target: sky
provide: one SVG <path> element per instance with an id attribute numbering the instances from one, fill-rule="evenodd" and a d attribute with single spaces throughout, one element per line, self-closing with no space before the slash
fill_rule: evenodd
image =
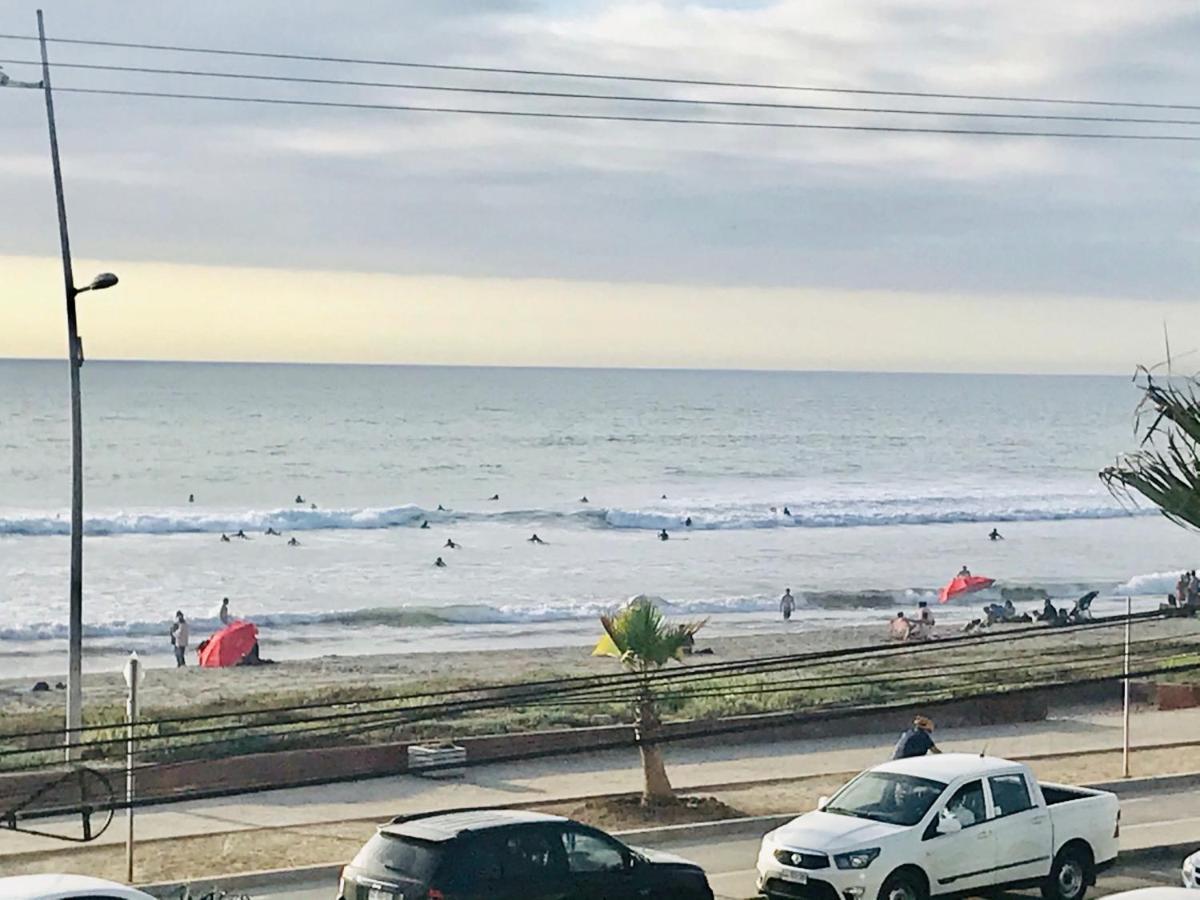
<path id="1" fill-rule="evenodd" d="M 63 93 L 55 95 L 78 282 L 106 269 L 121 275 L 119 287 L 82 298 L 81 322 L 90 358 L 1122 373 L 1162 357 L 1164 324 L 1181 350 L 1200 329 L 1194 286 L 1200 273 L 1200 155 L 1195 144 L 843 132 L 440 115 L 431 113 L 251 105 Z M 423 62 L 843 87 L 1200 104 L 1200 9 L 1170 0 L 1123 3 L 943 0 L 628 2 L 505 0 L 339 3 L 213 0 L 205 4 L 48 2 L 49 35 Z M 1071 107 L 581 80 L 52 45 L 52 61 L 480 87 L 891 108 L 1155 116 L 1197 121 L 1197 126 L 1008 121 L 637 104 L 643 114 L 831 123 L 1200 133 L 1200 112 Z M 62 284 L 42 99 L 38 91 L 0 89 L 0 356 L 60 356 L 63 348 Z M 107 87 L 377 103 L 630 113 L 630 105 L 593 101 L 65 70 L 54 71 L 55 87 Z M 36 44 L 0 39 L 0 64 L 14 79 L 37 80 Z M 0 33 L 32 34 L 35 5 L 2 0 Z"/>

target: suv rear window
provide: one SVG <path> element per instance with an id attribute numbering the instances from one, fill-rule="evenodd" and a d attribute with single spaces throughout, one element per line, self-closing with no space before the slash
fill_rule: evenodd
<path id="1" fill-rule="evenodd" d="M 352 866 L 382 874 L 386 872 L 397 874 L 422 882 L 428 881 L 433 875 L 443 855 L 443 845 L 385 833 L 378 833 L 366 843 L 353 860 Z"/>

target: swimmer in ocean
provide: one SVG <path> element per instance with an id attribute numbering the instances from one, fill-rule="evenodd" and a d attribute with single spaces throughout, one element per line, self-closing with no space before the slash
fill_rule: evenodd
<path id="1" fill-rule="evenodd" d="M 693 524 L 693 519 L 689 515 L 684 522 L 685 527 L 691 527 Z"/>
<path id="2" fill-rule="evenodd" d="M 583 504 L 588 504 L 589 500 L 587 496 L 585 495 L 581 497 L 579 502 Z"/>
<path id="3" fill-rule="evenodd" d="M 220 538 L 221 542 L 226 542 L 226 543 L 230 542 L 230 538 L 225 534 L 223 533 Z"/>
<path id="4" fill-rule="evenodd" d="M 458 549 L 461 545 L 456 543 L 452 539 L 448 539 L 446 543 L 444 544 L 444 548 L 454 549 Z"/>
<path id="5" fill-rule="evenodd" d="M 293 537 L 287 542 L 288 546 L 300 546 L 300 542 L 294 537 Z"/>
<path id="6" fill-rule="evenodd" d="M 669 540 L 669 535 L 665 528 L 659 532 L 658 537 L 660 541 L 665 541 Z"/>
<path id="7" fill-rule="evenodd" d="M 189 494 L 188 502 L 190 503 L 194 503 L 194 494 Z"/>
<path id="8" fill-rule="evenodd" d="M 423 520 L 422 524 L 420 525 L 420 529 L 425 530 L 430 528 L 428 520 Z"/>
<path id="9" fill-rule="evenodd" d="M 234 536 L 239 538 L 248 540 L 249 539 L 242 529 L 239 529 Z"/>
<path id="10" fill-rule="evenodd" d="M 436 567 L 441 567 L 443 568 L 447 566 L 444 560 L 440 556 L 436 558 L 434 565 Z"/>
<path id="11" fill-rule="evenodd" d="M 298 504 L 301 504 L 305 502 L 303 496 L 298 494 L 296 497 L 294 502 Z"/>
<path id="12" fill-rule="evenodd" d="M 528 540 L 528 542 L 538 544 L 546 544 L 535 532 Z"/>
<path id="13" fill-rule="evenodd" d="M 269 527 L 264 533 L 265 535 L 274 536 L 281 536 L 281 533 L 273 529 L 273 527 Z"/>
<path id="14" fill-rule="evenodd" d="M 1002 540 L 1005 538 L 1001 535 L 995 527 L 988 536 L 991 541 Z"/>
<path id="15" fill-rule="evenodd" d="M 317 509 L 317 505 L 315 503 L 311 503 L 310 505 L 310 509 L 312 510 L 316 510 Z"/>
<path id="16" fill-rule="evenodd" d="M 488 498 L 489 501 L 498 501 L 499 497 L 498 493 L 497 493 Z"/>
<path id="17" fill-rule="evenodd" d="M 437 511 L 445 511 L 445 509 L 442 504 L 439 503 L 437 507 Z"/>
<path id="18" fill-rule="evenodd" d="M 783 514 L 790 517 L 792 514 L 790 510 L 786 505 L 783 509 Z"/>

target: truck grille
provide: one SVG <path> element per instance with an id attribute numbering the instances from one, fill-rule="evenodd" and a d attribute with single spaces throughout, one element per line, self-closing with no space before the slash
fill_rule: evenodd
<path id="1" fill-rule="evenodd" d="M 811 879 L 805 884 L 796 884 L 776 878 L 768 878 L 763 885 L 765 892 L 771 897 L 795 898 L 795 900 L 840 900 L 833 886 L 827 882 Z"/>
<path id="2" fill-rule="evenodd" d="M 814 870 L 829 868 L 829 860 L 826 855 L 806 851 L 785 849 L 781 848 L 774 851 L 775 859 L 785 865 L 801 869 Z"/>

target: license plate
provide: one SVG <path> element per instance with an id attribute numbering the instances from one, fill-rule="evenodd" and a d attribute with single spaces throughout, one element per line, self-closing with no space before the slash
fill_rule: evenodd
<path id="1" fill-rule="evenodd" d="M 780 871 L 779 875 L 785 881 L 798 884 L 806 884 L 809 878 L 805 872 L 785 869 Z"/>
<path id="2" fill-rule="evenodd" d="M 378 888 L 370 888 L 368 891 L 367 900 L 403 900 L 403 895 L 389 890 Z"/>

